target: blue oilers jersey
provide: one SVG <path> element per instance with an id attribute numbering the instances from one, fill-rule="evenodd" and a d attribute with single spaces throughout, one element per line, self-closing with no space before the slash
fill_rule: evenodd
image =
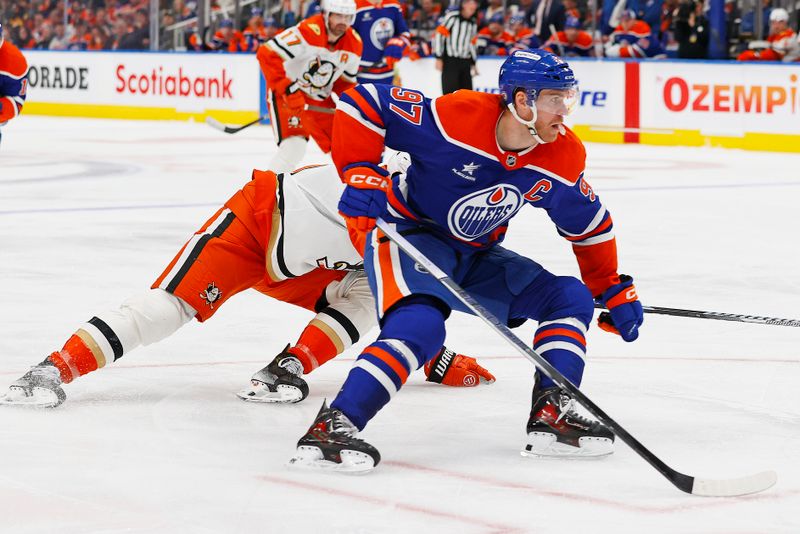
<path id="1" fill-rule="evenodd" d="M 332 157 L 339 170 L 353 163 L 379 163 L 384 146 L 409 153 L 411 164 L 405 176 L 396 181 L 390 192 L 384 217 L 389 221 L 417 223 L 442 236 L 452 246 L 471 250 L 490 247 L 502 240 L 511 220 L 526 203 L 545 210 L 561 235 L 572 244 L 585 282 L 595 295 L 609 287 L 617 275 L 616 246 L 610 214 L 584 178 L 585 152 L 582 142 L 566 127 L 556 141 L 517 152 L 501 150 L 496 140 L 495 127 L 505 108 L 501 96 L 471 91 L 460 91 L 431 100 L 414 90 L 380 85 L 360 85 L 342 94 L 334 122 Z"/>
<path id="2" fill-rule="evenodd" d="M 27 93 L 27 84 L 28 66 L 24 57 L 17 47 L 7 39 L 0 47 L 0 123 L 3 123 L 17 116 L 23 107 Z"/>
<path id="3" fill-rule="evenodd" d="M 361 70 L 386 66 L 383 57 L 387 41 L 393 37 L 409 37 L 409 32 L 400 5 L 397 0 L 385 0 L 374 4 L 368 0 L 358 0 L 356 16 L 353 28 L 362 39 L 364 48 L 361 59 Z"/>

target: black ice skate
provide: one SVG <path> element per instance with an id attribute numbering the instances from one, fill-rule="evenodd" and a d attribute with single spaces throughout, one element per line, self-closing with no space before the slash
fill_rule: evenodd
<path id="1" fill-rule="evenodd" d="M 365 473 L 373 469 L 380 461 L 380 454 L 373 446 L 356 437 L 358 430 L 342 411 L 329 408 L 325 400 L 313 424 L 308 431 L 298 442 L 296 455 L 289 462 L 290 467 L 303 469 L 326 470 L 357 474 Z"/>
<path id="2" fill-rule="evenodd" d="M 275 357 L 271 363 L 253 375 L 251 379 L 250 387 L 237 393 L 238 397 L 249 402 L 274 403 L 294 403 L 299 402 L 306 398 L 309 391 L 307 383 L 302 377 L 303 367 L 301 362 L 293 355 L 287 351 L 288 344 L 281 353 Z"/>
<path id="3" fill-rule="evenodd" d="M 0 396 L 0 404 L 45 408 L 55 407 L 61 404 L 66 400 L 66 396 L 61 386 L 62 382 L 59 370 L 47 360 L 30 369 L 27 373 L 10 385 L 6 394 Z"/>
<path id="4" fill-rule="evenodd" d="M 596 457 L 608 455 L 613 452 L 614 434 L 599 421 L 586 419 L 575 411 L 575 400 L 570 397 L 568 393 L 556 387 L 541 389 L 537 380 L 533 393 L 531 413 L 527 424 L 528 442 L 521 453 L 526 456 L 569 457 Z"/>

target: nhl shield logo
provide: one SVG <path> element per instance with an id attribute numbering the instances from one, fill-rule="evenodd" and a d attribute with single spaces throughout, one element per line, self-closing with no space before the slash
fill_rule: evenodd
<path id="1" fill-rule="evenodd" d="M 516 164 L 517 159 L 516 156 L 510 155 L 508 155 L 506 159 L 506 164 L 507 166 L 512 167 Z"/>
<path id="2" fill-rule="evenodd" d="M 500 184 L 470 194 L 457 201 L 450 209 L 448 215 L 448 225 L 451 232 L 459 238 L 470 241 L 491 232 L 509 220 L 520 208 L 522 204 L 522 195 L 516 187 L 508 184 Z"/>

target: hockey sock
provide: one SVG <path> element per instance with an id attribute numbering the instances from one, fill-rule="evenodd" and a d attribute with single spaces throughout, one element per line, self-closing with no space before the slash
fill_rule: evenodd
<path id="1" fill-rule="evenodd" d="M 331 407 L 342 411 L 362 431 L 366 425 L 403 385 L 411 372 L 420 366 L 417 358 L 404 342 L 394 339 L 385 339 L 377 341 L 364 349 L 351 371 L 335 400 L 331 403 Z"/>
<path id="2" fill-rule="evenodd" d="M 106 365 L 107 361 L 104 353 L 95 339 L 86 329 L 81 328 L 69 338 L 61 350 L 51 354 L 48 359 L 59 371 L 63 382 L 68 383 L 79 377 L 94 371 Z M 95 317 L 86 325 L 102 324 L 103 327 L 108 328 L 102 321 Z"/>
<path id="3" fill-rule="evenodd" d="M 336 356 L 341 350 L 337 347 L 331 335 L 321 328 L 316 325 L 312 322 L 304 330 L 295 345 L 288 349 L 288 352 L 297 357 L 302 364 L 304 374 L 307 374 Z"/>
<path id="4" fill-rule="evenodd" d="M 419 296 L 408 300 L 385 315 L 379 339 L 365 349 L 356 361 L 339 393 L 330 406 L 340 410 L 361 430 L 404 384 L 410 373 L 420 367 L 440 351 L 445 335 L 444 323 L 445 315 L 436 303 L 431 303 L 429 297 Z"/>
<path id="5" fill-rule="evenodd" d="M 586 342 L 585 340 L 586 326 L 576 319 L 572 318 L 565 318 L 540 323 L 534 338 L 533 347 L 539 354 L 557 369 L 571 382 L 576 386 L 580 386 L 585 363 Z M 540 379 L 541 388 L 547 388 L 555 386 L 554 382 L 542 373 Z"/>

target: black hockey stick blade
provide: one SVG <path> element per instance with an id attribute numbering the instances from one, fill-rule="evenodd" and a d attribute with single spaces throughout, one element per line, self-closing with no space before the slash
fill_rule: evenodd
<path id="1" fill-rule="evenodd" d="M 211 116 L 207 116 L 205 120 L 206 123 L 213 128 L 229 134 L 233 134 L 238 132 L 267 119 L 269 115 L 264 115 L 250 122 L 240 126 L 229 126 L 222 123 Z"/>
<path id="2" fill-rule="evenodd" d="M 635 438 L 569 381 L 553 366 L 512 332 L 507 325 L 501 322 L 409 242 L 388 223 L 379 218 L 377 222 L 378 228 L 406 254 L 440 282 L 478 317 L 488 324 L 494 331 L 513 346 L 542 372 L 549 377 L 560 387 L 565 390 L 595 417 L 611 429 L 618 438 L 625 443 L 681 491 L 695 495 L 723 497 L 743 495 L 763 491 L 775 484 L 777 476 L 774 470 L 732 480 L 720 480 L 697 478 L 681 473 L 670 467 Z"/>

